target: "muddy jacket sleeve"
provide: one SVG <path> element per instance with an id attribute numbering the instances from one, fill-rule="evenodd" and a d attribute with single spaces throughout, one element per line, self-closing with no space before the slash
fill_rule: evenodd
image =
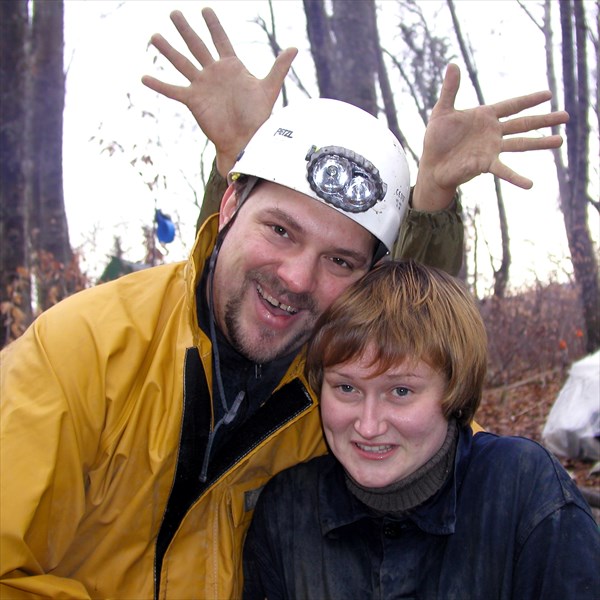
<path id="1" fill-rule="evenodd" d="M 515 561 L 515 575 L 513 583 L 513 597 L 523 599 L 536 599 L 540 598 L 562 600 L 596 600 L 600 591 L 600 577 L 598 567 L 598 558 L 600 554 L 600 538 L 596 525 L 590 516 L 576 504 L 570 502 L 539 521 L 525 541 L 521 550 Z"/>
<path id="2" fill-rule="evenodd" d="M 430 266 L 438 267 L 453 275 L 457 275 L 462 265 L 463 253 L 463 225 L 460 214 L 461 209 L 459 201 L 455 200 L 449 209 L 432 213 L 419 211 L 409 208 L 407 215 L 400 229 L 399 236 L 394 248 L 393 257 L 397 259 L 412 258 Z M 217 171 L 214 162 L 206 187 L 202 206 L 197 224 L 197 231 L 211 214 L 218 212 L 221 199 L 227 187 L 227 182 Z"/>
<path id="3" fill-rule="evenodd" d="M 409 207 L 408 212 L 401 226 L 398 239 L 394 247 L 393 257 L 397 259 L 406 259 L 411 258 L 429 266 L 437 267 L 455 276 L 459 273 L 463 258 L 463 240 L 464 234 L 461 216 L 461 205 L 456 196 L 451 206 L 446 210 L 434 212 L 424 212 L 415 210 Z"/>
<path id="4" fill-rule="evenodd" d="M 213 164 L 205 189 L 204 196 L 199 216 L 196 227 L 196 234 L 206 220 L 213 214 L 219 212 L 221 200 L 227 188 L 227 181 L 217 172 L 215 160 Z"/>

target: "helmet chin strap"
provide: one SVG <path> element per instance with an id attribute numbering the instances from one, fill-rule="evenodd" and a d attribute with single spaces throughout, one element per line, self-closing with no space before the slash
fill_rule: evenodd
<path id="1" fill-rule="evenodd" d="M 218 234 L 217 239 L 209 260 L 209 270 L 207 282 L 207 289 L 209 313 L 209 323 L 215 378 L 220 399 L 224 414 L 209 433 L 200 478 L 201 483 L 206 483 L 208 466 L 213 443 L 217 432 L 222 424 L 230 424 L 235 418 L 246 393 L 242 390 L 237 394 L 231 407 L 229 408 L 224 390 L 221 372 L 220 359 L 216 329 L 216 320 L 214 306 L 214 277 L 217 260 L 223 241 L 237 215 L 237 208 L 236 211 Z"/>

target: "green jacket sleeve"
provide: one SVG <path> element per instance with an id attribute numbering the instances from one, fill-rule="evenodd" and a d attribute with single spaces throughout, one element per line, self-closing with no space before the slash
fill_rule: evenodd
<path id="1" fill-rule="evenodd" d="M 214 160 L 211 171 L 205 188 L 204 197 L 196 227 L 196 233 L 208 218 L 213 214 L 219 212 L 221 200 L 228 186 L 227 180 L 220 175 L 216 168 L 216 163 Z"/>
<path id="2" fill-rule="evenodd" d="M 401 226 L 398 239 L 393 250 L 393 259 L 406 259 L 411 258 L 427 265 L 439 268 L 455 276 L 459 273 L 463 258 L 463 243 L 464 233 L 459 200 L 456 196 L 452 206 L 446 210 L 434 212 L 422 212 L 409 208 L 405 219 Z"/>
<path id="3" fill-rule="evenodd" d="M 393 258 L 398 259 L 412 258 L 427 265 L 440 268 L 453 275 L 457 275 L 461 268 L 463 256 L 463 225 L 460 214 L 461 209 L 459 200 L 455 199 L 452 206 L 446 210 L 431 213 L 419 211 L 409 208 L 406 218 L 401 226 L 398 239 L 394 247 Z M 220 201 L 227 187 L 227 182 L 218 172 L 214 163 L 206 187 L 202 206 L 197 224 L 197 231 L 211 214 L 219 211 Z"/>

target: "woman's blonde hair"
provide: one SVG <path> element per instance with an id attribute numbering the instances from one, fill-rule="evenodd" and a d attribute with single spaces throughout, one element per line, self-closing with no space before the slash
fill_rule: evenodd
<path id="1" fill-rule="evenodd" d="M 442 406 L 446 418 L 454 416 L 461 425 L 470 422 L 480 402 L 487 363 L 487 339 L 485 327 L 474 299 L 459 280 L 438 269 L 423 266 L 414 261 L 387 261 L 380 264 L 338 298 L 319 320 L 307 347 L 306 372 L 311 387 L 318 392 L 321 388 L 325 369 L 362 356 L 368 347 L 374 348 L 373 365 L 378 364 L 377 375 L 406 360 L 423 360 L 447 378 L 447 387 Z"/>

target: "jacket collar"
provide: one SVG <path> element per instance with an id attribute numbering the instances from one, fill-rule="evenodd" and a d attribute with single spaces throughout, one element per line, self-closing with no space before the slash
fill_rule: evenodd
<path id="1" fill-rule="evenodd" d="M 407 514 L 407 518 L 426 533 L 437 535 L 448 535 L 454 533 L 456 522 L 457 495 L 467 470 L 472 444 L 472 432 L 470 427 L 459 428 L 458 442 L 454 466 L 453 475 L 432 498 Z M 373 518 L 374 513 L 351 494 L 345 483 L 343 469 L 333 455 L 329 455 L 324 463 L 319 475 L 319 510 L 322 535 L 328 535 L 336 529 L 350 525 L 362 519 Z M 393 517 L 381 517 L 386 520 Z"/>
<path id="2" fill-rule="evenodd" d="M 198 322 L 196 306 L 196 290 L 201 279 L 206 264 L 210 256 L 215 244 L 218 232 L 219 214 L 214 214 L 207 219 L 198 232 L 194 245 L 186 266 L 185 274 L 187 298 L 187 311 L 189 316 L 194 345 L 200 346 L 202 336 L 207 339 L 201 332 Z"/>

